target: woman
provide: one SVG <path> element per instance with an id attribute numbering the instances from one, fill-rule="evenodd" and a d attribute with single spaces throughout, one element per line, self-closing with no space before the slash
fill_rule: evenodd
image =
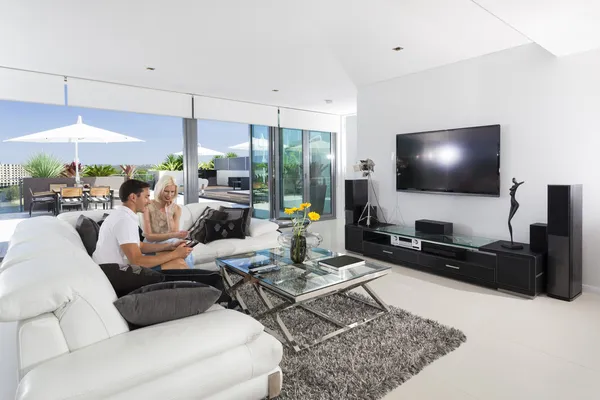
<path id="1" fill-rule="evenodd" d="M 179 230 L 179 225 L 181 214 L 181 207 L 176 204 L 177 195 L 177 184 L 172 176 L 165 175 L 157 183 L 154 190 L 154 200 L 151 201 L 144 213 L 144 235 L 146 241 L 154 243 L 162 243 L 177 242 L 187 237 L 190 232 L 183 230 Z M 193 255 L 191 254 L 184 260 L 189 268 L 194 268 Z"/>

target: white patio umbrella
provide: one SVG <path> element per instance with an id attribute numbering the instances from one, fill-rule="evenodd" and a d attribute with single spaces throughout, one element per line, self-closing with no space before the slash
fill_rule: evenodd
<path id="1" fill-rule="evenodd" d="M 267 150 L 269 145 L 268 140 L 261 137 L 262 138 L 252 138 L 252 144 L 253 150 Z M 228 147 L 231 148 L 229 149 L 248 151 L 250 150 L 250 142 L 248 141 L 243 143 Z"/>
<path id="2" fill-rule="evenodd" d="M 327 151 L 331 151 L 331 143 L 323 140 L 319 137 L 319 138 L 311 140 L 309 143 L 310 150 Z M 297 151 L 301 151 L 302 149 L 302 144 L 294 146 L 293 146 L 288 149 L 290 150 Z"/>
<path id="3" fill-rule="evenodd" d="M 226 154 L 215 150 L 209 149 L 201 146 L 201 144 L 198 144 L 197 151 L 198 149 L 198 156 L 209 156 L 224 155 Z M 175 155 L 182 155 L 184 151 L 179 152 L 175 153 Z"/>
<path id="4" fill-rule="evenodd" d="M 82 117 L 78 116 L 77 123 L 63 127 L 40 132 L 15 138 L 5 140 L 5 142 L 19 142 L 42 143 L 75 143 L 76 182 L 80 182 L 79 168 L 78 147 L 78 143 L 113 143 L 136 142 L 144 142 L 142 140 L 85 124 L 82 121 Z"/>

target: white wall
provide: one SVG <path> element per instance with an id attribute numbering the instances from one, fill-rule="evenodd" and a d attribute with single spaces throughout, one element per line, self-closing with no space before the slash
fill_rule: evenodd
<path id="1" fill-rule="evenodd" d="M 455 232 L 504 239 L 508 238 L 507 217 L 510 206 L 508 192 L 512 176 L 525 181 L 516 195 L 521 206 L 513 220 L 516 241 L 529 242 L 529 224 L 547 221 L 547 184 L 583 183 L 583 218 L 584 284 L 600 287 L 600 164 L 597 160 L 600 148 L 600 50 L 562 58 L 555 58 L 535 43 L 361 88 L 358 95 L 358 157 L 371 157 L 376 163 L 374 178 L 378 195 L 387 216 L 395 214 L 394 221 L 413 225 L 416 219 L 427 218 L 453 222 Z M 501 161 L 501 198 L 492 198 L 410 193 L 396 193 L 395 188 L 395 168 L 392 160 L 396 134 L 439 129 L 473 126 L 485 124 L 502 124 Z"/>
<path id="2" fill-rule="evenodd" d="M 349 116 L 345 118 L 346 124 L 346 128 L 345 132 L 346 136 L 346 158 L 344 167 L 347 179 L 353 179 L 353 167 L 358 161 L 358 123 L 357 116 Z"/>

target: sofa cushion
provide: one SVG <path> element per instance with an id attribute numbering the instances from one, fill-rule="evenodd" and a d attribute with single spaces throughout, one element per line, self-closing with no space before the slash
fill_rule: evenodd
<path id="1" fill-rule="evenodd" d="M 207 207 L 199 217 L 190 230 L 189 236 L 193 239 L 201 243 L 206 243 L 206 219 L 217 220 L 223 220 L 227 217 L 227 213 L 208 207 Z"/>
<path id="2" fill-rule="evenodd" d="M 238 239 L 244 239 L 245 237 L 244 230 L 245 220 L 243 216 L 237 219 L 227 220 L 223 220 L 205 219 L 205 230 L 206 232 L 205 243 L 209 243 L 216 240 L 231 239 L 237 238 Z"/>
<path id="3" fill-rule="evenodd" d="M 114 264 L 101 264 L 100 267 L 110 282 L 118 297 L 124 296 L 135 290 L 148 285 L 163 282 L 165 278 L 161 273 L 148 268 L 137 266 Z"/>
<path id="4" fill-rule="evenodd" d="M 17 321 L 35 317 L 45 313 L 61 313 L 61 320 L 70 320 L 75 313 L 80 323 L 79 331 L 66 329 L 63 333 L 69 346 L 73 343 L 80 343 L 81 325 L 102 325 L 103 329 L 96 332 L 91 342 L 117 335 L 128 331 L 127 325 L 112 303 L 117 297 L 110 283 L 98 266 L 88 255 L 75 229 L 67 223 L 52 217 L 37 217 L 20 222 L 11 239 L 8 252 L 0 270 L 0 321 Z M 77 306 L 73 307 L 77 299 L 88 305 L 87 309 Z M 90 340 L 85 341 L 90 345 Z"/>
<path id="5" fill-rule="evenodd" d="M 75 228 L 78 233 L 87 252 L 91 256 L 96 249 L 96 245 L 98 240 L 99 229 L 99 225 L 93 220 L 81 214 L 77 220 Z"/>
<path id="6" fill-rule="evenodd" d="M 221 291 L 211 286 L 196 282 L 177 281 L 152 284 L 138 289 L 114 302 L 115 305 L 123 317 L 132 324 L 142 327 L 183 318 L 203 313 L 213 305 L 221 295 Z"/>
<path id="7" fill-rule="evenodd" d="M 240 367 L 247 375 L 237 376 L 229 382 L 227 371 L 239 370 L 231 367 L 240 357 L 220 358 L 222 354 L 239 347 L 248 355 L 261 360 L 272 357 L 252 350 L 248 346 L 264 334 L 262 325 L 251 317 L 235 311 L 219 309 L 215 306 L 202 314 L 161 324 L 127 333 L 48 361 L 31 370 L 21 381 L 16 398 L 45 399 L 52 393 L 52 399 L 106 399 L 116 397 L 120 399 L 140 399 L 197 398 L 199 392 L 204 397 L 207 375 L 206 371 L 196 371 L 193 366 L 205 359 L 214 368 L 211 377 L 218 377 L 219 383 L 233 386 L 252 375 L 251 366 L 244 362 Z M 276 355 L 281 353 L 281 344 L 272 340 L 273 349 L 266 349 Z M 149 387 L 156 390 L 144 396 L 139 391 Z M 188 387 L 185 383 L 195 379 L 197 384 Z M 181 378 L 185 378 L 179 384 L 169 380 Z M 70 378 L 65 385 L 65 376 Z"/>
<path id="8" fill-rule="evenodd" d="M 244 239 L 237 239 L 219 240 L 206 244 L 206 247 L 219 258 L 247 252 L 261 250 L 278 247 L 277 237 L 280 235 L 277 231 L 272 233 L 263 235 L 263 236 L 256 238 L 248 236 Z M 196 261 L 196 264 L 200 264 L 205 262 Z"/>
<path id="9" fill-rule="evenodd" d="M 279 227 L 276 223 L 266 220 L 262 219 L 252 218 L 252 222 L 250 226 L 250 236 L 255 237 L 274 232 L 278 231 Z"/>
<path id="10" fill-rule="evenodd" d="M 217 253 L 212 248 L 205 244 L 199 242 L 194 248 L 192 253 L 195 265 L 208 263 L 213 262 L 216 257 L 217 259 Z"/>

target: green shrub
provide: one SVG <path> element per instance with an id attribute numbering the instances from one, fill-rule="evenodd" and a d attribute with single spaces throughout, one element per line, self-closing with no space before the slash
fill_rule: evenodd
<path id="1" fill-rule="evenodd" d="M 5 191 L 5 200 L 10 202 L 11 201 L 18 200 L 20 195 L 18 186 L 9 186 Z"/>
<path id="2" fill-rule="evenodd" d="M 49 154 L 43 153 L 38 153 L 31 157 L 24 166 L 25 171 L 34 178 L 53 178 L 61 176 L 65 168 L 65 164 L 57 158 Z"/>
<path id="3" fill-rule="evenodd" d="M 199 169 L 204 170 L 213 170 L 214 168 L 214 161 L 210 160 L 212 161 L 206 162 L 200 162 L 198 166 Z"/>
<path id="4" fill-rule="evenodd" d="M 86 177 L 105 177 L 114 175 L 119 172 L 111 165 L 91 165 L 84 168 L 82 175 Z"/>
<path id="5" fill-rule="evenodd" d="M 229 152 L 224 156 L 227 158 L 236 158 L 239 156 L 234 152 Z"/>
<path id="6" fill-rule="evenodd" d="M 169 154 L 166 158 L 164 162 L 161 163 L 154 166 L 154 169 L 160 171 L 183 171 L 183 155 L 179 155 Z"/>

